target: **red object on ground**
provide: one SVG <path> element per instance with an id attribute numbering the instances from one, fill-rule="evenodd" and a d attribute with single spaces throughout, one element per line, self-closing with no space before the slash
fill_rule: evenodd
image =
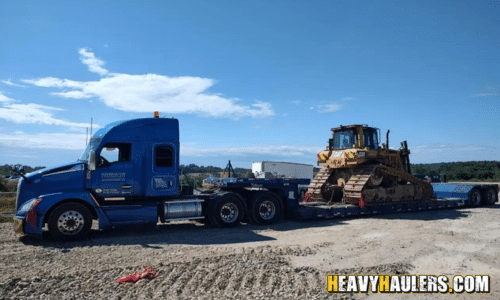
<path id="1" fill-rule="evenodd" d="M 157 270 L 152 266 L 148 266 L 150 267 L 146 267 L 143 271 L 135 273 L 128 275 L 116 280 L 117 283 L 123 283 L 130 282 L 135 283 L 139 280 L 146 278 L 151 280 L 152 279 L 156 278 L 158 275 L 158 270 Z"/>
<path id="2" fill-rule="evenodd" d="M 363 209 L 365 206 L 365 204 L 362 194 L 361 195 L 358 203 L 360 208 Z"/>

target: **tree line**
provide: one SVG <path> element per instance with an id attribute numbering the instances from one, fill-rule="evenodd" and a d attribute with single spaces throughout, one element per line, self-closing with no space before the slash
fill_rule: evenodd
<path id="1" fill-rule="evenodd" d="M 218 175 L 221 172 L 228 172 L 228 170 L 223 169 L 223 168 L 211 166 L 199 166 L 195 164 L 183 165 L 181 164 L 179 168 L 184 175 L 196 173 L 210 173 L 214 175 Z M 239 178 L 248 178 L 253 177 L 253 173 L 252 173 L 251 169 L 239 168 L 234 168 L 235 173 L 236 173 Z"/>
<path id="2" fill-rule="evenodd" d="M 12 167 L 15 165 L 10 165 L 7 164 L 0 166 L 0 175 L 4 176 L 2 177 L 11 176 L 19 176 L 16 172 L 12 171 Z M 41 169 L 46 167 L 41 166 L 33 167 L 25 165 L 23 166 L 26 173 L 28 173 Z"/>
<path id="3" fill-rule="evenodd" d="M 434 163 L 428 164 L 412 164 L 411 169 L 413 174 L 444 175 L 446 175 L 448 181 L 491 181 L 496 182 L 500 181 L 500 161 L 471 161 L 469 162 Z"/>

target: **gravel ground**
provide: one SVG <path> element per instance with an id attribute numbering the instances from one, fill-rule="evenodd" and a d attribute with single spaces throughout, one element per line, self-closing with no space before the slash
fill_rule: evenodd
<path id="1" fill-rule="evenodd" d="M 93 231 L 89 239 L 81 242 L 62 243 L 51 241 L 49 237 L 41 241 L 15 235 L 11 223 L 0 224 L 0 299 L 192 299 L 333 299 L 386 298 L 388 295 L 329 295 L 326 291 L 326 275 L 346 273 L 373 274 L 386 274 L 405 273 L 447 275 L 464 274 L 491 274 L 492 293 L 488 295 L 391 295 L 391 298 L 455 298 L 500 299 L 500 225 L 498 221 L 499 205 L 485 208 L 435 211 L 386 215 L 368 218 L 334 219 L 315 221 L 287 221 L 268 227 L 248 225 L 227 229 L 212 228 L 193 222 L 182 222 L 150 228 L 123 229 L 105 232 Z M 140 271 L 151 265 L 159 270 L 159 276 L 152 280 L 142 280 L 137 283 L 118 284 L 114 281 L 123 276 Z"/>

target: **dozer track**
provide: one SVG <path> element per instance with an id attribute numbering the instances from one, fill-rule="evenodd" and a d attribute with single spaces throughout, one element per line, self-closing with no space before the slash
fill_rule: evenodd
<path id="1" fill-rule="evenodd" d="M 433 194 L 433 189 L 430 184 L 417 178 L 412 175 L 405 172 L 381 165 L 372 165 L 357 169 L 345 185 L 342 202 L 354 204 L 358 205 L 362 194 L 364 203 L 368 205 L 373 203 L 377 204 L 422 201 L 432 198 Z M 381 185 L 373 186 L 373 182 L 381 181 L 382 177 Z"/>
<path id="2" fill-rule="evenodd" d="M 357 204 L 361 196 L 362 191 L 367 186 L 370 179 L 375 173 L 376 166 L 369 166 L 355 170 L 355 172 L 347 182 L 344 188 L 344 195 L 342 201 L 345 203 L 355 203 Z"/>
<path id="3" fill-rule="evenodd" d="M 311 198 L 315 201 L 326 201 L 322 199 L 321 191 L 322 187 L 326 182 L 332 173 L 334 169 L 331 169 L 325 166 L 324 168 L 323 166 L 310 184 L 307 192 Z"/>

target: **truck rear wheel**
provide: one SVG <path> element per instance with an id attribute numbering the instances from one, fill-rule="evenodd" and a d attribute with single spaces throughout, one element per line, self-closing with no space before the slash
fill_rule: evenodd
<path id="1" fill-rule="evenodd" d="M 496 203 L 498 195 L 497 194 L 495 189 L 491 187 L 484 191 L 483 198 L 483 204 L 486 205 L 493 205 Z"/>
<path id="2" fill-rule="evenodd" d="M 255 195 L 252 199 L 250 203 L 250 207 L 249 214 L 253 222 L 263 225 L 268 225 L 276 223 L 279 221 L 282 215 L 282 210 L 280 201 L 272 194 L 268 192 L 260 192 Z"/>
<path id="3" fill-rule="evenodd" d="M 89 210 L 81 204 L 77 203 L 66 203 L 56 208 L 50 215 L 48 221 L 48 226 L 49 232 L 54 239 L 63 241 L 78 240 L 85 238 L 91 230 L 92 220 L 92 216 Z"/>
<path id="4" fill-rule="evenodd" d="M 473 188 L 469 195 L 470 205 L 472 207 L 476 207 L 481 205 L 481 193 L 479 189 L 477 188 Z"/>
<path id="5" fill-rule="evenodd" d="M 214 225 L 220 227 L 232 227 L 238 225 L 242 220 L 245 212 L 244 207 L 242 203 L 239 198 L 235 195 L 227 194 L 222 196 L 215 199 L 211 208 L 208 215 L 210 222 Z"/>

